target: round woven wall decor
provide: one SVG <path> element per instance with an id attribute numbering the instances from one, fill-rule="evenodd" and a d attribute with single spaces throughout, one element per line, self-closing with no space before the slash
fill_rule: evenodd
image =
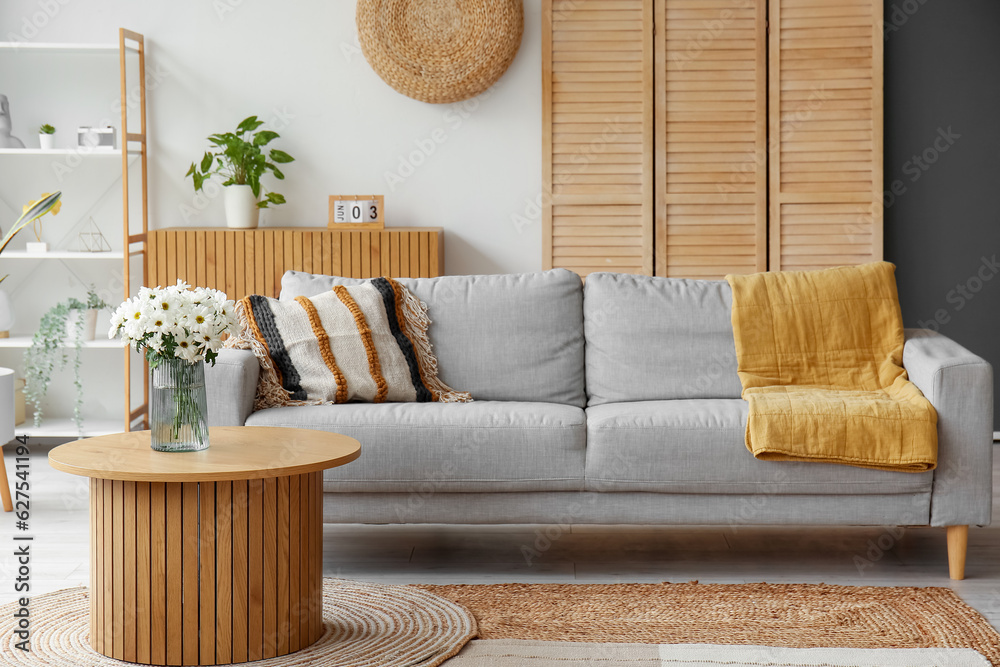
<path id="1" fill-rule="evenodd" d="M 474 97 L 487 89 L 501 77 L 513 60 L 520 45 L 524 24 L 522 0 L 358 0 L 356 17 L 361 48 L 372 68 L 390 87 L 411 98 L 430 103 L 449 103 Z"/>

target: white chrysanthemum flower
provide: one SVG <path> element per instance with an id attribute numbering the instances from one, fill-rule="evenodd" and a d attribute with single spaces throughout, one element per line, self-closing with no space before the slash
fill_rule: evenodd
<path id="1" fill-rule="evenodd" d="M 224 336 L 238 334 L 239 324 L 235 314 L 235 305 L 222 291 L 200 287 L 192 288 L 181 279 L 174 286 L 152 288 L 142 286 L 136 296 L 126 300 L 115 311 L 112 317 L 109 337 L 120 335 L 124 344 L 133 346 L 138 352 L 147 347 L 157 357 L 182 359 L 189 362 L 203 361 L 209 352 L 216 353 L 221 349 Z"/>
<path id="2" fill-rule="evenodd" d="M 163 319 L 171 323 L 176 323 L 182 318 L 182 302 L 179 296 L 166 291 L 159 293 L 156 299 L 152 301 L 155 309 Z"/>
<path id="3" fill-rule="evenodd" d="M 164 337 L 162 333 L 156 332 L 146 340 L 146 346 L 158 353 L 162 352 L 164 344 Z"/>
<path id="4" fill-rule="evenodd" d="M 192 363 L 198 360 L 199 355 L 199 351 L 194 337 L 186 336 L 175 338 L 177 342 L 177 346 L 175 350 L 175 355 L 179 358 Z"/>
<path id="5" fill-rule="evenodd" d="M 216 352 L 220 349 L 223 343 L 221 338 L 210 333 L 201 333 L 196 336 L 199 343 L 204 349 Z"/>
<path id="6" fill-rule="evenodd" d="M 212 329 L 215 317 L 214 312 L 211 308 L 205 305 L 191 305 L 189 308 L 185 309 L 184 316 L 185 325 L 190 329 L 200 332 L 205 331 L 209 331 Z"/>

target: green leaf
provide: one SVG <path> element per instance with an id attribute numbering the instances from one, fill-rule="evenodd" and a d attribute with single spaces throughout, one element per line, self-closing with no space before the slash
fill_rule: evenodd
<path id="1" fill-rule="evenodd" d="M 255 130 L 263 124 L 263 122 L 258 120 L 256 116 L 250 116 L 242 121 L 237 127 L 237 133 L 251 132 Z"/>
<path id="2" fill-rule="evenodd" d="M 265 145 L 274 139 L 280 136 L 275 132 L 267 130 L 262 130 L 255 135 L 253 142 L 254 146 L 261 146 Z"/>
<path id="3" fill-rule="evenodd" d="M 185 175 L 185 177 L 190 176 L 195 172 L 195 166 L 193 162 L 192 162 L 188 171 Z"/>
<path id="4" fill-rule="evenodd" d="M 17 222 L 24 220 L 31 221 L 49 212 L 55 205 L 61 197 L 61 192 L 57 192 L 39 201 L 20 217 Z"/>
<path id="5" fill-rule="evenodd" d="M 205 152 L 200 167 L 202 172 L 208 172 L 211 168 L 213 161 L 214 157 L 210 152 Z"/>
<path id="6" fill-rule="evenodd" d="M 270 152 L 270 159 L 277 163 L 288 163 L 294 161 L 293 157 L 283 151 L 276 149 L 272 149 Z"/>
<path id="7" fill-rule="evenodd" d="M 269 203 L 267 199 L 263 200 L 262 200 L 255 205 L 259 209 L 264 209 L 269 208 Z"/>
<path id="8" fill-rule="evenodd" d="M 266 199 L 271 203 L 277 205 L 286 203 L 285 197 L 279 193 L 274 192 L 270 192 L 266 194 Z"/>
<path id="9" fill-rule="evenodd" d="M 196 171 L 193 175 L 194 185 L 195 190 L 200 191 L 204 182 L 205 178 L 206 177 Z"/>
<path id="10" fill-rule="evenodd" d="M 284 175 L 275 165 L 270 163 L 266 163 L 266 166 L 271 169 L 275 177 L 279 180 L 284 180 Z"/>
<path id="11" fill-rule="evenodd" d="M 260 197 L 260 184 L 259 179 L 255 176 L 250 176 L 248 179 L 248 183 L 251 187 L 255 197 Z"/>

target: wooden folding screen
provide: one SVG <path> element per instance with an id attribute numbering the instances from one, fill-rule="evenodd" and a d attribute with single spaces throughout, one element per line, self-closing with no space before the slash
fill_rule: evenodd
<path id="1" fill-rule="evenodd" d="M 546 0 L 543 12 L 543 172 L 546 191 L 543 259 L 546 267 L 563 266 L 585 275 L 595 269 L 652 274 L 667 276 L 717 278 L 731 272 L 825 267 L 882 258 L 882 49 L 880 0 Z"/>
<path id="2" fill-rule="evenodd" d="M 543 11 L 543 184 L 544 268 L 565 267 L 585 275 L 595 270 L 651 274 L 653 261 L 652 239 L 653 181 L 653 55 L 652 22 L 653 0 L 545 0 Z"/>
<path id="3" fill-rule="evenodd" d="M 770 0 L 770 170 L 770 270 L 809 269 L 871 261 L 882 259 L 883 116 L 882 0 Z"/>
<path id="4" fill-rule="evenodd" d="M 729 273 L 748 273 L 766 270 L 767 196 L 767 135 L 766 0 L 656 0 L 656 117 L 655 132 L 656 166 L 655 247 L 657 275 L 696 278 L 717 278 Z"/>

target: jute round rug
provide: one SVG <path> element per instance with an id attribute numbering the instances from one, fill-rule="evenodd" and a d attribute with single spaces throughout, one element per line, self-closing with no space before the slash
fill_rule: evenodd
<path id="1" fill-rule="evenodd" d="M 460 605 L 426 591 L 407 586 L 393 586 L 326 578 L 323 582 L 324 634 L 316 643 L 299 652 L 252 663 L 260 667 L 291 667 L 325 665 L 351 665 L 357 667 L 435 667 L 456 654 L 478 632 L 474 616 Z M 41 666 L 76 667 L 83 665 L 98 667 L 130 665 L 94 652 L 89 645 L 89 600 L 86 588 L 74 588 L 31 597 L 31 636 L 30 653 L 15 649 L 13 638 L 3 650 L 4 664 Z M 14 603 L 0 607 L 0 617 L 10 619 L 15 608 Z"/>
<path id="2" fill-rule="evenodd" d="M 702 584 L 690 583 L 587 585 L 569 584 L 425 585 L 418 587 L 455 601 L 475 614 L 479 627 L 478 639 L 503 639 L 572 642 L 660 644 L 735 644 L 798 648 L 834 647 L 871 649 L 972 648 L 1000 667 L 1000 636 L 984 618 L 949 589 L 928 587 L 861 587 L 797 584 Z"/>

